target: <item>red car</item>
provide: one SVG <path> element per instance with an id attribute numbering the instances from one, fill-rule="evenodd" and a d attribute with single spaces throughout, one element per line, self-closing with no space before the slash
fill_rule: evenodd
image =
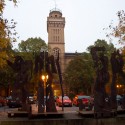
<path id="1" fill-rule="evenodd" d="M 73 105 L 78 106 L 79 106 L 80 102 L 80 100 L 82 100 L 82 104 L 86 107 L 91 106 L 93 105 L 93 101 L 91 97 L 90 96 L 82 95 L 76 95 L 73 99 Z"/>
<path id="2" fill-rule="evenodd" d="M 68 106 L 72 107 L 72 103 L 71 99 L 67 96 L 64 96 L 63 99 L 63 106 Z M 62 96 L 59 96 L 56 100 L 56 104 L 59 106 L 62 106 Z"/>
<path id="3" fill-rule="evenodd" d="M 0 96 L 0 106 L 5 106 L 7 104 L 7 100 L 3 97 Z"/>

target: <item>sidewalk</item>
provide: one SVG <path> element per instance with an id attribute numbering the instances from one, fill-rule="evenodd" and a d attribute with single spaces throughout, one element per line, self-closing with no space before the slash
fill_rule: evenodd
<path id="1" fill-rule="evenodd" d="M 59 110 L 58 109 L 58 113 L 62 113 L 63 115 L 61 117 L 57 118 L 55 117 L 55 119 L 81 119 L 86 118 L 83 116 L 85 113 L 86 116 L 93 113 L 93 111 L 84 111 L 86 110 L 78 112 L 76 111 L 67 111 L 63 110 L 65 111 Z M 6 110 L 0 111 L 0 121 L 15 121 L 13 120 L 20 121 L 26 121 L 30 119 L 27 117 L 13 117 L 9 118 L 8 115 L 8 110 L 4 109 Z M 32 105 L 32 114 L 38 114 L 37 107 L 36 109 L 36 105 Z M 44 117 L 40 117 L 41 121 L 42 119 L 43 118 L 44 120 L 47 119 L 54 119 L 54 115 L 53 117 L 51 117 L 52 115 L 50 112 L 51 116 L 49 117 Z M 121 117 L 119 118 L 123 117 L 122 118 L 124 117 L 125 119 L 125 112 L 124 110 L 123 114 L 119 114 L 115 117 Z M 16 108 L 14 109 L 9 109 L 9 111 L 14 111 L 18 112 L 18 109 Z M 32 120 L 38 120 L 36 119 L 38 118 L 34 119 Z M 82 114 L 83 112 L 83 115 L 78 115 L 81 114 Z M 89 117 L 87 117 L 87 118 L 91 118 Z"/>
<path id="2" fill-rule="evenodd" d="M 76 111 L 65 111 L 59 110 L 58 113 L 63 114 L 61 117 L 57 118 L 55 116 L 55 119 L 82 119 L 82 117 L 78 115 L 78 112 Z M 8 111 L 6 110 L 2 110 L 4 111 L 0 111 L 0 121 L 15 121 L 13 120 L 18 121 L 26 121 L 30 119 L 27 117 L 10 117 L 12 118 L 8 117 Z M 36 105 L 32 105 L 32 114 L 38 114 L 37 107 L 36 109 Z M 43 117 L 43 119 L 50 119 L 54 119 L 54 116 L 51 118 L 52 114 L 50 117 Z M 18 110 L 16 107 L 14 110 L 16 112 L 18 112 Z M 32 120 L 38 120 L 36 119 L 38 118 L 34 119 Z M 42 116 L 40 119 L 42 120 Z M 13 110 L 9 110 L 12 111 L 13 111 Z"/>

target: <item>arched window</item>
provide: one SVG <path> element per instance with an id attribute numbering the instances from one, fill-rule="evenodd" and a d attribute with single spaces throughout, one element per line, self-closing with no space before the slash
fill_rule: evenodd
<path id="1" fill-rule="evenodd" d="M 60 49 L 58 48 L 54 48 L 53 51 L 54 58 L 56 59 L 58 55 L 58 51 L 60 54 Z"/>

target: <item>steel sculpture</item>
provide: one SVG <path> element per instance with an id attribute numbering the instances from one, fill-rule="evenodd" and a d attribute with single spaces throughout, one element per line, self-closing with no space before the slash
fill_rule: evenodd
<path id="1" fill-rule="evenodd" d="M 112 71 L 112 77 L 111 92 L 111 109 L 115 111 L 117 110 L 117 103 L 116 98 L 117 92 L 116 85 L 117 77 L 118 73 L 125 81 L 125 73 L 123 71 L 124 61 L 122 56 L 119 51 L 119 50 L 115 51 L 114 51 L 111 56 L 110 63 L 111 61 Z"/>
<path id="2" fill-rule="evenodd" d="M 20 56 L 15 56 L 14 63 L 8 60 L 7 61 L 8 65 L 15 71 L 15 80 L 14 85 L 12 91 L 12 96 L 15 100 L 18 96 L 22 102 L 22 110 L 27 110 L 26 102 L 28 93 L 26 84 L 31 79 L 32 75 L 33 64 L 31 60 L 25 60 Z M 21 91 L 21 93 L 18 93 L 18 91 Z M 29 73 L 30 71 L 30 75 Z"/>
<path id="3" fill-rule="evenodd" d="M 105 100 L 107 96 L 105 88 L 106 83 L 109 81 L 108 63 L 108 57 L 104 55 L 105 49 L 104 47 L 93 47 L 92 49 L 91 47 L 91 52 L 92 58 L 94 62 L 94 67 L 96 71 L 96 76 L 94 88 L 94 113 L 98 115 L 99 113 L 99 115 L 105 112 L 106 110 L 106 104 Z"/>
<path id="4" fill-rule="evenodd" d="M 38 113 L 49 112 L 57 112 L 57 110 L 55 104 L 54 96 L 52 86 L 53 77 L 53 73 L 56 73 L 57 75 L 56 65 L 57 63 L 57 67 L 58 71 L 61 71 L 58 69 L 59 67 L 58 59 L 55 64 L 54 56 L 53 55 L 49 56 L 48 54 L 49 53 L 44 51 L 39 54 L 41 55 L 36 56 L 35 61 L 35 75 L 36 73 L 39 77 L 39 81 L 38 94 Z M 47 74 L 48 76 L 48 81 L 47 79 L 46 83 L 42 80 L 41 81 L 41 76 Z M 61 76 L 58 77 L 61 79 Z M 60 72 L 58 72 L 59 75 Z M 43 85 L 45 84 L 46 84 L 47 85 Z M 45 97 L 46 99 L 43 98 Z M 46 111 L 45 109 L 46 106 Z M 46 90 L 46 94 L 45 92 Z"/>

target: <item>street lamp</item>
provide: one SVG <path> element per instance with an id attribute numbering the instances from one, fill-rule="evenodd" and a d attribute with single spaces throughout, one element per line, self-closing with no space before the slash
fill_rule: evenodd
<path id="1" fill-rule="evenodd" d="M 44 85 L 43 84 L 44 88 L 44 94 L 46 98 L 45 102 L 46 101 L 44 104 L 44 109 L 47 102 L 47 81 L 49 76 L 48 75 L 46 71 L 46 60 L 47 62 L 46 57 L 47 56 L 48 56 L 48 53 L 46 53 L 47 49 L 43 48 L 41 48 L 41 52 L 43 52 L 43 58 L 44 60 L 43 59 L 44 63 L 43 75 L 41 77 L 42 81 L 43 79 Z M 47 55 L 46 55 L 46 54 L 47 54 Z"/>
<path id="2" fill-rule="evenodd" d="M 42 80 L 44 81 L 44 85 L 47 81 L 48 79 L 48 74 L 44 75 L 42 75 Z"/>
<path id="3" fill-rule="evenodd" d="M 118 95 L 120 92 L 120 87 L 121 89 L 122 85 L 116 85 L 116 86 L 118 90 Z"/>
<path id="4" fill-rule="evenodd" d="M 49 77 L 48 74 L 43 74 L 41 77 L 42 81 L 43 79 L 44 85 L 44 93 L 46 97 L 46 101 L 45 104 L 46 106 L 47 98 L 47 84 L 46 84 Z"/>

